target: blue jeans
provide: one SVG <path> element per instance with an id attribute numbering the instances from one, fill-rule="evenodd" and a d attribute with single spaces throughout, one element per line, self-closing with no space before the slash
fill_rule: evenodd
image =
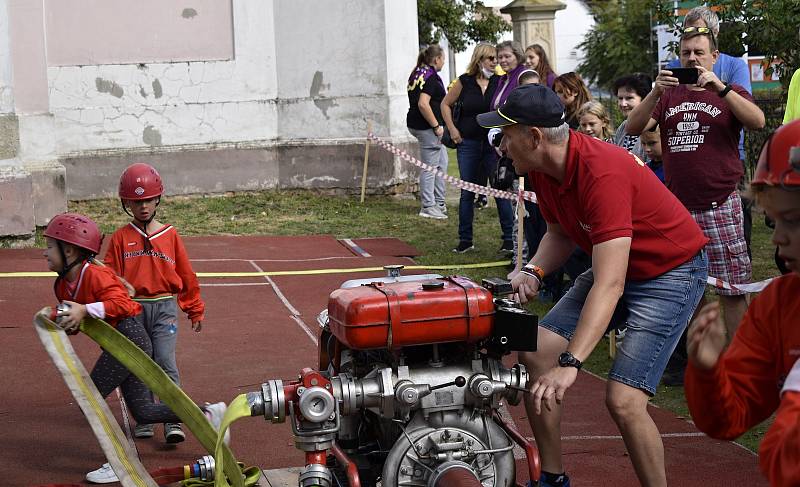
<path id="1" fill-rule="evenodd" d="M 180 377 L 176 360 L 176 348 L 178 329 L 178 309 L 175 297 L 166 299 L 138 301 L 142 307 L 143 312 L 135 317 L 147 333 L 152 343 L 152 358 L 176 384 L 180 385 Z"/>
<path id="2" fill-rule="evenodd" d="M 496 162 L 496 154 L 487 140 L 471 139 L 464 139 L 456 147 L 460 178 L 465 181 L 481 185 L 485 185 L 487 181 L 480 181 L 481 175 L 490 174 L 494 169 Z M 462 189 L 459 204 L 459 240 L 465 242 L 473 242 L 474 199 L 475 193 Z M 514 221 L 512 206 L 510 200 L 495 198 L 503 240 L 512 240 L 512 233 Z"/>
<path id="3" fill-rule="evenodd" d="M 624 339 L 617 349 L 617 354 L 609 374 L 610 379 L 644 391 L 651 395 L 655 394 L 656 389 L 668 361 L 702 296 L 706 285 L 708 262 L 705 252 L 701 251 L 692 259 L 657 277 L 646 281 L 627 281 L 621 299 L 623 312 L 615 312 L 613 319 L 627 320 L 627 331 Z M 574 284 L 566 294 L 540 321 L 540 326 L 569 340 L 573 337 L 584 303 L 593 283 L 593 275 L 591 268 L 577 278 Z"/>

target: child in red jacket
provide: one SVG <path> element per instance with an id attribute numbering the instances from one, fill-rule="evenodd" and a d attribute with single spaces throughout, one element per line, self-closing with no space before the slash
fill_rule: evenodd
<path id="1" fill-rule="evenodd" d="M 800 348 L 800 244 L 800 120 L 779 128 L 767 142 L 762 150 L 751 186 L 757 203 L 776 224 L 772 239 L 791 273 L 777 278 L 753 300 L 726 351 L 726 331 L 716 303 L 703 307 L 689 328 L 687 346 L 689 358 L 685 384 L 688 405 L 698 429 L 715 438 L 729 440 L 736 438 L 777 411 L 776 418 L 759 447 L 760 467 L 773 486 L 800 486 Z"/>
<path id="2" fill-rule="evenodd" d="M 156 169 L 146 163 L 137 163 L 128 167 L 120 177 L 119 194 L 124 210 L 133 220 L 113 234 L 104 262 L 135 288 L 134 300 L 142 305 L 144 311 L 138 317 L 152 342 L 154 360 L 176 384 L 181 384 L 175 355 L 178 327 L 178 306 L 187 313 L 195 332 L 201 331 L 205 307 L 199 293 L 199 284 L 177 230 L 170 225 L 164 225 L 155 219 L 163 188 L 162 180 Z M 183 442 L 185 436 L 179 423 L 164 423 L 164 439 L 169 443 Z M 152 425 L 137 425 L 135 435 L 139 438 L 153 437 Z"/>
<path id="3" fill-rule="evenodd" d="M 59 274 L 53 286 L 57 299 L 69 307 L 59 317 L 59 325 L 70 335 L 78 333 L 80 322 L 87 316 L 107 321 L 146 353 L 151 354 L 153 349 L 150 340 L 140 322 L 133 318 L 141 312 L 141 305 L 131 300 L 125 287 L 114 271 L 95 260 L 95 255 L 99 252 L 103 236 L 94 221 L 80 214 L 64 213 L 53 218 L 44 232 L 46 247 L 43 255 L 47 260 L 49 269 Z M 149 389 L 139 378 L 132 374 L 109 353 L 103 350 L 90 375 L 102 398 L 106 397 L 119 386 L 125 401 L 137 422 L 141 424 L 160 422 L 178 422 L 179 418 L 166 405 L 154 403 Z M 87 480 L 96 483 L 117 482 L 117 477 L 107 462 L 100 469 L 87 473 Z M 218 429 L 226 408 L 223 402 L 202 407 L 213 424 Z"/>

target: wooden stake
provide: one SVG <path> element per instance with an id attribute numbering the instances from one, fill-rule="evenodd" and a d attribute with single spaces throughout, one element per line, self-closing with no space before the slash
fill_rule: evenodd
<path id="1" fill-rule="evenodd" d="M 609 332 L 609 357 L 613 359 L 615 358 L 616 354 L 616 350 L 617 346 L 616 341 L 616 331 L 617 330 L 613 329 Z"/>
<path id="2" fill-rule="evenodd" d="M 369 153 L 369 151 L 371 140 L 367 137 L 365 148 L 364 160 L 363 167 L 361 187 L 361 192 L 360 203 L 363 204 L 365 200 L 365 195 L 367 176 Z M 372 122 L 368 120 L 367 128 L 368 134 L 372 133 Z"/>
<path id="3" fill-rule="evenodd" d="M 524 190 L 524 184 L 525 178 L 520 176 L 519 181 L 519 191 L 517 199 L 517 250 L 515 270 L 520 271 L 523 265 L 523 253 L 524 231 L 524 223 L 525 207 L 522 195 Z"/>

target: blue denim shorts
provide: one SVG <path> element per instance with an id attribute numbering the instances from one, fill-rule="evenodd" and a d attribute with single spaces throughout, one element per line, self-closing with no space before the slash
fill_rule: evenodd
<path id="1" fill-rule="evenodd" d="M 653 396 L 667 363 L 702 296 L 706 285 L 708 263 L 706 253 L 702 250 L 695 257 L 658 277 L 644 281 L 626 281 L 620 307 L 611 319 L 627 321 L 627 332 L 617 349 L 617 353 L 609 374 L 609 379 L 643 390 Z M 577 278 L 574 285 L 540 321 L 540 326 L 570 340 L 574 335 L 578 320 L 588 293 L 593 284 L 593 275 L 591 268 Z M 625 325 L 625 323 L 612 323 L 610 325 Z"/>

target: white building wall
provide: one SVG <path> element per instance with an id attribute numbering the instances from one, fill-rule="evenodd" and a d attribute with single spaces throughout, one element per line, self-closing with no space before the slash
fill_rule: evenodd
<path id="1" fill-rule="evenodd" d="M 406 127 L 406 116 L 408 109 L 407 81 L 418 56 L 418 34 L 417 29 L 410 29 L 406 26 L 417 24 L 417 13 L 416 2 L 408 2 L 386 1 L 385 6 L 384 16 L 386 52 L 385 61 L 386 65 L 388 97 L 388 108 L 386 112 L 388 119 L 384 123 L 387 127 L 387 133 L 396 136 L 410 136 Z M 378 134 L 379 125 L 375 130 Z"/>
<path id="2" fill-rule="evenodd" d="M 12 113 L 14 111 L 12 81 L 9 34 L 9 27 L 7 9 L 7 0 L 0 0 L 0 114 Z"/>
<path id="3" fill-rule="evenodd" d="M 559 74 L 575 71 L 584 58 L 584 53 L 577 47 L 584 39 L 586 35 L 593 25 L 594 21 L 584 3 L 579 0 L 560 0 L 568 6 L 564 9 L 557 11 L 555 15 L 556 61 L 556 69 Z"/>
<path id="4" fill-rule="evenodd" d="M 273 3 L 254 0 L 233 1 L 235 58 L 230 61 L 217 61 L 79 66 L 48 66 L 50 106 L 55 122 L 57 155 L 63 155 L 92 150 L 259 140 L 275 138 L 278 134 L 277 112 L 274 101 L 278 95 L 276 70 L 275 37 L 269 27 L 274 18 Z"/>
<path id="5" fill-rule="evenodd" d="M 190 6 L 175 0 L 148 0 L 137 5 L 118 0 L 89 0 L 79 16 L 62 0 L 0 0 L 0 161 L 26 174 L 26 184 L 33 187 L 24 233 L 32 221 L 41 226 L 66 207 L 66 200 L 114 195 L 120 172 L 132 162 L 145 160 L 154 164 L 165 178 L 167 195 L 276 188 L 326 188 L 349 191 L 359 187 L 367 122 L 372 120 L 375 133 L 414 153 L 416 144 L 404 125 L 408 105 L 405 84 L 418 53 L 416 3 L 409 1 L 344 0 L 332 3 L 309 0 L 199 0 Z M 412 189 L 416 170 L 385 151 L 375 151 L 370 158 L 367 192 L 379 192 Z M 2 226 L 19 211 L 0 199 L 0 235 L 20 231 Z M 210 38 L 234 40 L 222 49 L 205 39 L 194 44 L 200 24 Z M 101 34 L 109 29 L 104 19 L 127 30 L 124 35 Z M 50 40 L 51 60 L 48 56 L 48 25 L 62 41 Z M 155 39 L 168 43 L 163 52 L 153 49 Z M 15 180 L 0 178 L 0 192 Z M 143 11 L 127 17 L 124 11 L 141 7 Z M 138 33 L 147 48 L 139 52 Z M 101 24 L 100 33 L 86 30 Z"/>
<path id="6" fill-rule="evenodd" d="M 405 82 L 417 56 L 417 30 L 407 28 L 416 23 L 416 9 L 397 2 L 369 2 L 352 0 L 325 7 L 313 0 L 289 1 L 235 0 L 233 7 L 235 57 L 229 61 L 217 61 L 48 67 L 50 105 L 56 129 L 56 154 L 62 156 L 87 151 L 257 141 L 363 138 L 368 118 L 373 120 L 376 132 L 406 137 L 405 116 L 407 109 Z"/>
<path id="7" fill-rule="evenodd" d="M 277 2 L 275 8 L 275 34 L 282 44 L 277 66 L 279 97 L 283 102 L 278 107 L 280 123 L 278 135 L 282 138 L 330 138 L 353 137 L 365 133 L 367 114 L 384 111 L 387 80 L 385 69 L 386 45 L 375 40 L 384 38 L 384 2 L 342 1 L 337 3 L 336 8 L 326 8 L 324 15 L 308 15 L 320 9 L 319 2 L 312 0 L 298 0 L 290 2 Z M 302 21 L 303 29 L 297 28 Z"/>

